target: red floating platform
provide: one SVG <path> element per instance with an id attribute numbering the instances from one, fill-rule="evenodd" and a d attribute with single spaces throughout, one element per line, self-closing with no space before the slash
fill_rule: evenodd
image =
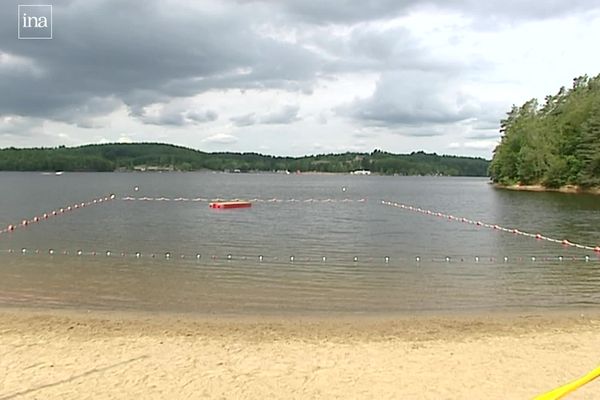
<path id="1" fill-rule="evenodd" d="M 243 201 L 232 201 L 230 202 L 211 202 L 209 205 L 210 208 L 221 209 L 245 208 L 247 208 L 252 207 L 252 203 Z"/>

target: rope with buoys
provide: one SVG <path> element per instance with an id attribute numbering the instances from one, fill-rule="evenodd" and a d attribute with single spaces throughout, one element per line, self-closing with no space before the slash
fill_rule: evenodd
<path id="1" fill-rule="evenodd" d="M 509 228 L 494 224 L 490 224 L 485 222 L 472 220 L 464 217 L 460 217 L 436 211 L 429 210 L 414 206 L 382 200 L 381 204 L 402 209 L 419 213 L 426 215 L 444 218 L 451 221 L 465 223 L 494 230 L 512 233 L 518 235 L 560 244 L 580 249 L 594 251 L 600 254 L 600 246 L 590 246 L 572 242 L 566 239 L 559 240 L 537 233 L 536 234 L 525 232 L 515 228 Z"/>
<path id="2" fill-rule="evenodd" d="M 153 197 L 149 197 L 145 196 L 141 197 L 137 197 L 125 196 L 120 199 L 124 201 L 169 202 L 224 202 L 247 201 L 255 203 L 364 203 L 368 200 L 366 198 L 354 199 L 347 198 L 341 199 L 326 198 L 322 199 L 316 198 L 299 199 L 291 198 L 271 198 L 263 199 L 265 198 L 242 199 L 237 198 L 233 199 L 217 198 L 212 199 L 199 197 L 192 198 L 186 197 L 167 197 L 163 196 Z"/>
<path id="3" fill-rule="evenodd" d="M 600 377 L 600 367 L 597 368 L 580 378 L 544 394 L 537 396 L 532 400 L 557 400 L 576 390 L 599 377 Z"/>
<path id="4" fill-rule="evenodd" d="M 20 228 L 25 228 L 33 224 L 48 220 L 54 217 L 62 215 L 77 210 L 96 205 L 100 205 L 116 199 L 115 194 L 110 194 L 110 195 L 92 199 L 92 200 L 86 202 L 76 203 L 55 209 L 49 212 L 46 212 L 28 219 L 23 219 L 19 224 L 11 224 L 0 230 L 0 234 L 10 233 Z"/>
<path id="5" fill-rule="evenodd" d="M 260 263 L 323 263 L 355 265 L 360 264 L 387 264 L 394 265 L 411 263 L 417 266 L 426 263 L 465 264 L 509 264 L 536 263 L 578 262 L 595 265 L 600 262 L 600 257 L 594 258 L 587 255 L 581 257 L 569 256 L 514 256 L 510 257 L 480 256 L 428 256 L 397 256 L 365 254 L 350 255 L 328 254 L 313 254 L 309 255 L 297 254 L 288 255 L 282 254 L 277 255 L 265 253 L 259 254 L 217 253 L 213 252 L 157 251 L 124 250 L 116 251 L 108 249 L 102 251 L 96 250 L 74 249 L 44 249 L 24 247 L 18 250 L 12 249 L 0 250 L 0 254 L 5 253 L 11 255 L 34 256 L 63 256 L 120 258 L 181 260 L 242 261 L 256 261 Z"/>

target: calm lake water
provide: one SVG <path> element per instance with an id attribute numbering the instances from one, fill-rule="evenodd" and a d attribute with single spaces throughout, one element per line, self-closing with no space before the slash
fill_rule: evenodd
<path id="1" fill-rule="evenodd" d="M 114 193 L 116 200 L 75 210 L 0 236 L 0 306 L 19 306 L 178 312 L 225 315 L 290 315 L 446 313 L 581 308 L 597 308 L 600 304 L 600 258 L 593 252 L 382 205 L 383 199 L 593 246 L 600 245 L 600 197 L 551 193 L 531 193 L 496 190 L 485 179 L 470 178 L 194 173 L 68 173 L 58 176 L 35 173 L 0 173 L 0 228 L 47 212 Z M 258 199 L 250 209 L 212 210 L 204 199 Z M 124 200 L 165 197 L 171 201 Z"/>

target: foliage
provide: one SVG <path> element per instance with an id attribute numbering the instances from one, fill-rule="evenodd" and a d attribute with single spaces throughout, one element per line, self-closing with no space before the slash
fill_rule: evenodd
<path id="1" fill-rule="evenodd" d="M 585 76 L 575 78 L 571 89 L 561 88 L 556 95 L 546 97 L 544 104 L 540 106 L 535 98 L 518 107 L 514 106 L 501 123 L 502 138 L 500 144 L 496 147 L 489 171 L 492 180 L 504 184 L 539 184 L 553 188 L 565 185 L 577 185 L 583 187 L 600 186 L 600 75 L 592 78 Z"/>
<path id="2" fill-rule="evenodd" d="M 430 154 L 418 152 L 407 155 L 398 155 L 376 150 L 371 153 L 360 153 L 326 154 L 298 157 L 280 157 L 248 153 L 207 153 L 173 145 L 153 143 L 140 143 L 138 144 L 112 144 L 92 145 L 70 148 L 44 148 L 22 149 L 9 148 L 0 150 L 0 170 L 27 171 L 125 171 L 143 167 L 169 168 L 174 170 L 187 171 L 204 169 L 226 171 L 282 171 L 347 172 L 364 169 L 383 174 L 420 175 L 485 176 L 489 165 L 488 161 L 481 158 L 473 158 Z"/>

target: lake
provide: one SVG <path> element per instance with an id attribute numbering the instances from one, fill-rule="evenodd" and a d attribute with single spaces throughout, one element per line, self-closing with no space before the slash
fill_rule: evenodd
<path id="1" fill-rule="evenodd" d="M 483 178 L 418 177 L 293 174 L 155 173 L 66 173 L 61 176 L 36 173 L 0 172 L 0 228 L 39 216 L 41 221 L 0 234 L 0 306 L 73 308 L 77 309 L 196 313 L 216 315 L 372 315 L 575 309 L 594 308 L 600 304 L 600 261 L 599 253 L 464 222 L 460 217 L 594 247 L 600 244 L 600 196 L 517 192 L 496 189 Z M 210 199 L 240 199 L 253 201 L 251 209 L 215 210 L 207 206 Z M 114 194 L 116 199 L 73 209 L 76 205 Z M 383 205 L 382 200 L 420 208 L 422 212 Z M 63 212 L 43 220 L 43 214 L 62 208 Z M 445 213 L 442 218 L 426 211 Z"/>

